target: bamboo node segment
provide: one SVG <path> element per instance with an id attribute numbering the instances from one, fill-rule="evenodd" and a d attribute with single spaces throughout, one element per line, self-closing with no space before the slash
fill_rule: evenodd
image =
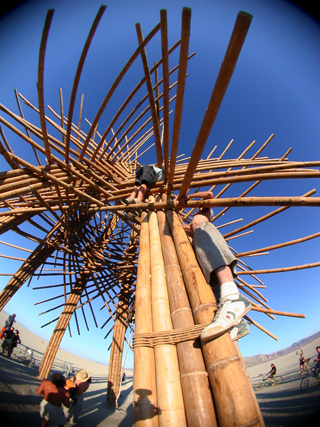
<path id="1" fill-rule="evenodd" d="M 204 327 L 208 326 L 212 322 L 207 322 L 199 324 L 193 326 L 165 331 L 154 332 L 150 333 L 141 333 L 133 335 L 133 348 L 140 347 L 150 347 L 152 348 L 158 345 L 166 345 L 170 344 L 175 345 L 181 342 L 190 341 L 197 339 Z"/>

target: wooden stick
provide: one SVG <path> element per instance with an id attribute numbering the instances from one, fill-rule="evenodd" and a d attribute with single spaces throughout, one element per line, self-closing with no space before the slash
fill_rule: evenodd
<path id="1" fill-rule="evenodd" d="M 320 237 L 320 232 L 307 236 L 303 238 L 301 238 L 289 241 L 279 244 L 266 247 L 261 249 L 257 249 L 240 253 L 237 254 L 237 257 L 242 257 L 249 256 L 254 254 L 254 255 L 268 251 L 285 247 L 292 245 L 310 240 L 314 238 Z"/>
<path id="2" fill-rule="evenodd" d="M 316 263 L 312 263 L 296 266 L 279 268 L 269 269 L 255 270 L 238 272 L 238 275 L 257 274 L 267 274 L 272 273 L 285 272 L 299 270 L 309 268 L 319 267 L 320 266 L 320 262 L 314 262 Z"/>
<path id="3" fill-rule="evenodd" d="M 94 119 L 91 127 L 89 131 L 78 160 L 81 162 L 84 156 L 91 137 L 94 130 L 104 110 L 112 95 L 122 79 L 129 68 L 140 53 L 142 49 L 144 49 L 147 44 L 152 38 L 160 29 L 160 22 L 148 35 L 143 42 L 137 49 L 126 64 L 116 79 L 113 84 L 100 107 L 98 112 Z"/>
<path id="4" fill-rule="evenodd" d="M 270 332 L 265 328 L 263 327 L 257 322 L 247 315 L 245 315 L 244 318 L 249 322 L 255 326 L 275 340 L 279 340 L 278 339 L 275 335 Z"/>
<path id="5" fill-rule="evenodd" d="M 239 12 L 229 43 L 227 50 L 218 75 L 216 83 L 214 88 L 194 147 L 185 177 L 183 181 L 178 195 L 178 199 L 181 199 L 187 192 L 191 181 L 204 148 L 216 118 L 225 93 L 230 81 L 239 55 L 243 44 L 252 19 L 250 14 L 243 12 Z"/>
<path id="6" fill-rule="evenodd" d="M 42 133 L 42 138 L 45 148 L 48 163 L 51 164 L 52 162 L 51 151 L 50 146 L 48 141 L 48 137 L 45 118 L 44 103 L 44 92 L 43 88 L 44 76 L 44 71 L 45 53 L 47 41 L 52 19 L 55 10 L 51 9 L 48 10 L 42 36 L 39 55 L 38 74 L 38 80 L 37 84 L 38 94 L 39 110 L 40 118 Z"/>
<path id="7" fill-rule="evenodd" d="M 80 58 L 75 77 L 74 81 L 69 105 L 68 120 L 65 148 L 65 163 L 68 163 L 69 159 L 69 149 L 70 141 L 71 125 L 73 114 L 75 102 L 76 95 L 83 67 L 88 51 L 97 28 L 105 10 L 107 6 L 102 5 L 99 10 L 93 23 L 88 36 Z"/>
<path id="8" fill-rule="evenodd" d="M 160 137 L 160 131 L 159 120 L 156 111 L 155 106 L 155 102 L 153 94 L 152 85 L 146 53 L 145 47 L 140 52 L 141 55 L 145 76 L 148 93 L 151 114 L 155 139 L 156 152 L 157 156 L 157 163 L 158 167 L 162 168 L 163 158 Z M 139 23 L 136 24 L 136 29 L 139 45 L 143 44 L 143 37 L 141 27 Z"/>
<path id="9" fill-rule="evenodd" d="M 163 107 L 164 111 L 163 115 L 164 121 L 163 129 L 164 135 L 163 148 L 164 146 L 164 176 L 165 182 L 168 178 L 169 162 L 169 69 L 168 46 L 168 39 L 167 16 L 167 12 L 165 9 L 161 9 L 160 12 L 161 38 L 162 59 L 163 71 Z"/>
<path id="10" fill-rule="evenodd" d="M 190 34 L 191 10 L 192 9 L 184 7 L 182 14 L 181 43 L 180 49 L 179 68 L 177 90 L 177 97 L 175 107 L 175 112 L 173 128 L 170 162 L 170 168 L 168 184 L 170 189 L 173 183 L 176 160 L 181 123 L 186 77 L 188 57 Z"/>

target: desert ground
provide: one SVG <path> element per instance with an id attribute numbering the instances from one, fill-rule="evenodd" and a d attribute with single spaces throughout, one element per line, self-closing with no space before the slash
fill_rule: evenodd
<path id="1" fill-rule="evenodd" d="M 301 377 L 296 350 L 285 356 L 248 368 L 253 387 L 270 368 L 270 363 L 275 363 L 277 370 L 277 374 L 283 377 L 283 383 L 274 387 L 267 387 L 256 393 L 262 412 L 267 427 L 280 426 L 286 427 L 303 426 L 320 426 L 320 383 L 314 378 L 310 379 L 309 387 L 305 391 L 300 390 Z M 35 366 L 31 367 L 26 366 L 13 357 L 9 359 L 4 356 L 0 356 L 0 425 L 4 427 L 31 426 L 40 426 L 39 405 L 42 398 L 35 393 L 40 382 L 36 377 L 37 371 L 45 350 L 47 342 L 36 336 L 16 322 L 15 327 L 19 329 L 23 344 L 32 349 L 35 359 Z M 59 349 L 52 368 L 52 372 L 64 372 L 63 366 L 64 362 L 72 363 L 75 371 L 84 367 L 91 372 L 92 382 L 89 389 L 85 394 L 84 406 L 78 426 L 100 427 L 133 426 L 132 379 L 132 371 L 126 370 L 127 379 L 123 382 L 117 409 L 107 407 L 106 398 L 108 366 L 87 360 Z M 320 344 L 319 339 L 303 346 L 305 356 L 314 359 L 316 353 L 315 347 Z M 0 312 L 0 325 L 4 324 L 7 314 Z"/>

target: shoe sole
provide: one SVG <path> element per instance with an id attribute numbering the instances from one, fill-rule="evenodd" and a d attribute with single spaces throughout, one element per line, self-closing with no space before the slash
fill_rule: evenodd
<path id="1" fill-rule="evenodd" d="M 252 307 L 252 306 L 251 302 L 250 304 L 244 311 L 239 318 L 236 318 L 228 327 L 221 330 L 217 332 L 214 331 L 215 328 L 213 326 L 213 332 L 208 334 L 207 336 L 202 336 L 202 333 L 200 336 L 200 341 L 204 343 L 210 340 L 212 340 L 222 335 L 230 330 L 239 320 L 241 318 L 246 314 L 249 312 Z"/>
<path id="2" fill-rule="evenodd" d="M 250 331 L 246 331 L 241 334 L 236 335 L 235 337 L 231 339 L 233 342 L 236 341 L 241 338 L 248 334 L 249 334 Z"/>

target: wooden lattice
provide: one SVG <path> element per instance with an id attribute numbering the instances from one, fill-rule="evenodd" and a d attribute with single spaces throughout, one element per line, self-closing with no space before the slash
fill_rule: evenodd
<path id="1" fill-rule="evenodd" d="M 93 24 L 79 62 L 69 103 L 68 114 L 64 112 L 63 94 L 60 88 L 60 112 L 45 106 L 43 85 L 45 52 L 53 11 L 48 12 L 41 42 L 37 82 L 39 105 L 34 106 L 16 90 L 18 113 L 14 113 L 2 105 L 0 151 L 9 166 L 8 170 L 0 173 L 0 231 L 5 240 L 6 233 L 14 232 L 31 242 L 35 247 L 10 279 L 0 295 L 1 310 L 22 285 L 39 275 L 58 276 L 56 284 L 47 286 L 55 295 L 38 303 L 52 305 L 42 313 L 58 310 L 61 314 L 47 323 L 58 322 L 39 371 L 39 378 L 47 377 L 58 347 L 71 318 L 82 314 L 87 325 L 84 307 L 88 304 L 95 323 L 96 300 L 102 302 L 108 313 L 102 326 L 107 328 L 106 337 L 114 330 L 114 340 L 123 342 L 125 329 L 129 327 L 134 330 L 135 297 L 142 211 L 172 211 L 178 200 L 189 191 L 209 189 L 215 192 L 215 199 L 207 201 L 188 201 L 186 209 L 180 213 L 187 224 L 191 221 L 194 210 L 204 204 L 220 209 L 213 219 L 214 222 L 233 206 L 275 206 L 274 210 L 239 227 L 237 220 L 222 225 L 233 225 L 233 230 L 223 234 L 227 241 L 246 234 L 257 224 L 267 220 L 291 206 L 320 206 L 320 198 L 313 197 L 314 191 L 292 197 L 255 197 L 254 189 L 265 180 L 320 178 L 320 161 L 307 162 L 289 161 L 289 151 L 271 159 L 263 155 L 263 151 L 271 140 L 273 135 L 250 157 L 246 157 L 252 143 L 235 159 L 226 159 L 229 144 L 219 157 L 214 157 L 214 148 L 205 160 L 201 157 L 238 58 L 251 21 L 250 15 L 243 13 L 239 14 L 192 152 L 186 157 L 177 156 L 188 61 L 194 56 L 189 51 L 191 10 L 186 8 L 182 12 L 181 39 L 169 49 L 167 33 L 166 11 L 161 11 L 159 24 L 144 38 L 139 24 L 136 25 L 138 47 L 109 89 L 93 121 L 85 120 L 89 130 L 85 133 L 82 126 L 82 101 L 78 120 L 75 124 L 75 101 L 84 61 L 94 34 L 105 8 L 101 7 Z M 280 269 L 252 270 L 244 258 L 318 237 L 318 232 L 303 238 L 239 253 L 232 249 L 239 261 L 239 274 L 237 285 L 253 302 L 253 311 L 265 312 L 269 317 L 275 314 L 294 316 L 302 315 L 277 311 L 268 306 L 262 292 L 264 285 L 257 276 L 261 273 L 319 266 L 320 262 L 306 265 L 288 267 Z M 154 186 L 144 204 L 126 205 L 123 201 L 130 195 L 134 182 L 134 172 L 143 162 L 145 153 L 154 151 L 154 163 L 165 167 L 165 179 Z M 107 127 L 99 126 L 101 117 L 110 100 L 133 63 L 142 59 L 144 72 L 141 81 L 129 92 Z M 162 57 L 149 69 L 146 52 L 149 40 L 158 38 L 161 45 Z M 11 149 L 11 139 L 16 138 L 31 149 L 28 159 L 20 157 L 19 150 Z M 235 197 L 222 197 L 233 183 L 244 183 L 248 187 Z M 169 67 L 169 57 L 180 48 L 179 63 Z M 256 322 L 252 313 L 246 319 L 271 336 L 275 336 Z M 27 120 L 29 110 L 32 117 L 36 111 L 40 119 L 40 125 Z M 255 284 L 249 284 L 245 278 L 249 275 Z M 120 376 L 119 365 L 115 370 L 115 378 Z M 1 241 L 18 249 L 30 250 Z M 170 79 L 176 75 L 175 83 L 170 83 Z M 159 199 L 153 200 L 153 195 L 160 195 Z M 169 120 L 173 130 L 169 133 Z M 119 392 L 117 387 L 112 398 Z"/>

